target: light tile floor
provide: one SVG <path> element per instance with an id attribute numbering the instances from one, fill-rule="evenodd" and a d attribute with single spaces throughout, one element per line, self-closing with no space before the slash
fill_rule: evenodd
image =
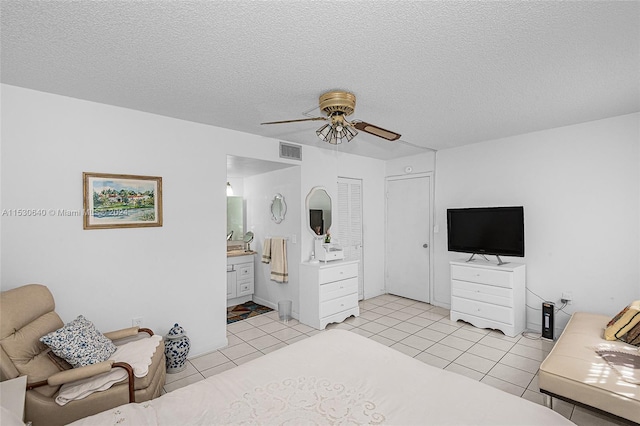
<path id="1" fill-rule="evenodd" d="M 536 403 L 544 404 L 537 383 L 537 373 L 539 366 L 553 346 L 552 342 L 531 339 L 521 336 L 511 338 L 497 331 L 476 328 L 461 321 L 455 322 L 449 321 L 449 310 L 393 295 L 383 295 L 360 302 L 360 317 L 351 317 L 339 324 L 330 324 L 326 329 L 337 328 L 346 329 L 381 343 L 433 366 L 464 375 Z M 188 360 L 186 369 L 179 373 L 169 374 L 163 391 L 168 392 L 211 376 L 318 333 L 324 332 L 292 320 L 286 324 L 279 321 L 277 311 L 269 313 L 231 324 L 227 326 L 228 346 L 217 351 Z M 593 411 L 554 399 L 554 409 L 580 426 L 596 425 L 601 426 L 622 424 Z"/>

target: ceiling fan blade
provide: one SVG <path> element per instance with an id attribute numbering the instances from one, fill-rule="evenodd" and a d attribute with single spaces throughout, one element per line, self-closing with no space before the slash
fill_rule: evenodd
<path id="1" fill-rule="evenodd" d="M 299 119 L 289 120 L 280 121 L 268 122 L 260 123 L 261 125 L 278 124 L 309 121 L 318 121 L 323 120 L 321 121 L 325 121 L 328 119 L 325 117 L 314 117 L 312 118 Z"/>
<path id="2" fill-rule="evenodd" d="M 361 121 L 353 122 L 353 126 L 358 130 L 386 139 L 390 141 L 394 141 L 400 138 L 401 136 L 400 134 L 393 132 L 371 124 Z"/>

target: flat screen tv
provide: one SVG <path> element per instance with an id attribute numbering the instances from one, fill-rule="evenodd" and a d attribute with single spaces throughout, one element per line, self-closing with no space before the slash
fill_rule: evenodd
<path id="1" fill-rule="evenodd" d="M 463 208 L 447 209 L 448 251 L 485 255 L 524 257 L 524 211 L 522 206 L 515 207 L 495 207 Z"/>

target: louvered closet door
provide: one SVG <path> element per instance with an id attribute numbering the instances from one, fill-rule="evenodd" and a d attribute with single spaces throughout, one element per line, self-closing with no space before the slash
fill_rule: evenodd
<path id="1" fill-rule="evenodd" d="M 336 236 L 337 240 L 343 247 L 346 260 L 359 260 L 359 272 L 358 295 L 360 301 L 364 298 L 364 281 L 362 223 L 362 179 L 345 178 L 339 177 L 338 182 L 338 232 Z"/>

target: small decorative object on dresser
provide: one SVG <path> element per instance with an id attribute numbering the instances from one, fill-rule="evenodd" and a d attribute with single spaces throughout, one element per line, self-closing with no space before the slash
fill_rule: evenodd
<path id="1" fill-rule="evenodd" d="M 511 262 L 503 265 L 476 260 L 472 262 L 456 261 L 450 262 L 451 274 L 451 306 L 450 317 L 451 321 L 464 320 L 479 328 L 490 328 L 500 330 L 507 336 L 514 337 L 524 331 L 526 325 L 525 294 L 526 290 L 525 279 L 525 265 Z"/>
<path id="2" fill-rule="evenodd" d="M 184 329 L 176 323 L 174 326 L 165 337 L 165 352 L 167 369 L 167 373 L 178 373 L 186 368 L 186 361 L 190 348 L 190 341 Z"/>

